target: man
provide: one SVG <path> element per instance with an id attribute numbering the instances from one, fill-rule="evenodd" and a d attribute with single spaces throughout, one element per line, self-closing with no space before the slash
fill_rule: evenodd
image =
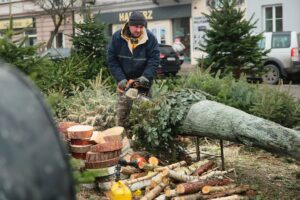
<path id="1" fill-rule="evenodd" d="M 143 84 L 149 83 L 151 85 L 160 61 L 160 54 L 157 40 L 153 34 L 149 30 L 145 28 L 147 22 L 144 16 L 141 12 L 133 11 L 128 21 L 121 30 L 117 31 L 113 36 L 108 51 L 108 65 L 110 71 L 117 83 L 118 87 L 122 90 L 125 90 L 127 81 L 134 78 Z M 117 113 L 117 120 L 116 122 L 118 126 L 126 126 L 127 119 L 132 106 L 132 100 L 126 97 L 119 92 L 118 96 Z"/>

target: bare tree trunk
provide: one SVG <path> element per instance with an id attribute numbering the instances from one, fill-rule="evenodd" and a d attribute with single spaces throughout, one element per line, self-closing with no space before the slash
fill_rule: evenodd
<path id="1" fill-rule="evenodd" d="M 284 127 L 274 122 L 257 117 L 237 109 L 213 101 L 205 100 L 192 105 L 183 123 L 183 134 L 192 134 L 196 136 L 207 137 L 218 139 L 222 139 L 261 148 L 273 153 L 281 154 L 290 156 L 300 161 L 300 132 L 295 130 Z"/>
<path id="2" fill-rule="evenodd" d="M 53 16 L 52 19 L 54 25 L 54 29 L 53 32 L 50 33 L 50 37 L 47 43 L 47 49 L 50 49 L 52 46 L 53 41 L 58 32 L 63 20 L 63 17 L 61 16 L 57 17 L 59 18 L 57 24 L 56 21 L 55 16 Z"/>

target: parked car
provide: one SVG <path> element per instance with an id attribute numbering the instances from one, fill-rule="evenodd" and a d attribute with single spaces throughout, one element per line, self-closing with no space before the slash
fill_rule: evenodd
<path id="1" fill-rule="evenodd" d="M 48 49 L 39 55 L 42 57 L 48 57 L 52 60 L 59 60 L 64 59 L 70 57 L 71 53 L 71 49 L 69 48 L 52 48 Z"/>
<path id="2" fill-rule="evenodd" d="M 290 75 L 300 72 L 300 33 L 293 31 L 286 32 L 268 32 L 264 33 L 264 38 L 259 44 L 262 49 L 271 49 L 267 56 L 267 58 L 264 64 L 266 71 L 262 78 L 263 82 L 271 84 L 275 84 L 281 79 L 288 79 Z"/>
<path id="3" fill-rule="evenodd" d="M 168 74 L 176 75 L 180 69 L 180 67 L 182 63 L 180 60 L 179 55 L 175 53 L 175 52 L 171 45 L 169 45 L 159 44 L 160 54 L 160 64 L 156 72 L 157 72 L 158 75 L 170 75 Z"/>

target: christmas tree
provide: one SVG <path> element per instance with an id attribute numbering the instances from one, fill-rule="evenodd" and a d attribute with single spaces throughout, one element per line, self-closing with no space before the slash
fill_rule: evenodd
<path id="1" fill-rule="evenodd" d="M 76 34 L 73 37 L 73 43 L 75 50 L 75 52 L 86 57 L 89 61 L 89 66 L 86 79 L 94 78 L 99 72 L 101 68 L 105 69 L 104 66 L 106 66 L 106 54 L 107 38 L 105 32 L 105 26 L 103 23 L 99 23 L 95 21 L 94 17 L 91 16 L 90 13 L 87 13 L 83 23 L 75 23 L 75 30 Z"/>
<path id="2" fill-rule="evenodd" d="M 242 72 L 251 73 L 262 71 L 263 63 L 263 58 L 267 52 L 259 48 L 258 43 L 263 38 L 262 33 L 256 34 L 252 31 L 255 27 L 256 21 L 252 23 L 253 16 L 248 20 L 245 19 L 245 10 L 241 10 L 238 6 L 236 0 L 220 0 L 218 6 L 212 7 L 210 14 L 204 14 L 208 20 L 210 28 L 206 30 L 205 44 L 203 44 L 201 49 L 209 55 L 204 60 L 205 66 L 211 66 L 213 72 L 221 71 L 221 73 L 233 73 L 236 78 L 239 78 Z"/>

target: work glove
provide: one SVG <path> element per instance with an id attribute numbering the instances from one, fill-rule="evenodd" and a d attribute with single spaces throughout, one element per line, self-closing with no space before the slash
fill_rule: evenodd
<path id="1" fill-rule="evenodd" d="M 122 90 L 124 90 L 126 88 L 127 80 L 128 79 L 124 79 L 122 80 L 118 83 L 118 87 Z"/>
<path id="2" fill-rule="evenodd" d="M 149 83 L 149 81 L 145 76 L 141 76 L 135 80 L 139 81 L 141 84 L 145 84 Z"/>

